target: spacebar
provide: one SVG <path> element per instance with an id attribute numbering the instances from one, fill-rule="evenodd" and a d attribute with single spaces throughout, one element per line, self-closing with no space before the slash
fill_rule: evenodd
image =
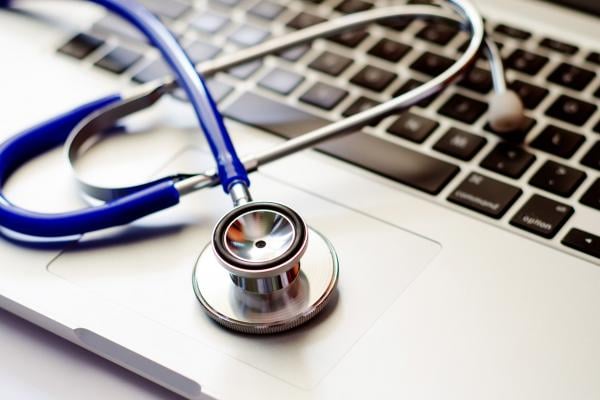
<path id="1" fill-rule="evenodd" d="M 319 151 L 386 177 L 431 194 L 438 194 L 458 172 L 459 168 L 454 165 L 414 151 L 389 141 L 361 132 L 357 132 L 341 138 L 334 139 L 318 146 Z M 330 123 L 330 121 L 306 112 L 252 93 L 244 93 L 224 110 L 224 115 L 238 121 L 287 138 L 292 138 Z"/>

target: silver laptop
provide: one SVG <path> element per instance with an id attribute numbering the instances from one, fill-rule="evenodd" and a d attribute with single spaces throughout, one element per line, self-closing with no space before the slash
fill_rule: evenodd
<path id="1" fill-rule="evenodd" d="M 276 163 L 253 175 L 254 198 L 281 201 L 298 209 L 311 226 L 327 235 L 340 254 L 340 281 L 335 301 L 317 318 L 299 329 L 267 337 L 247 336 L 226 331 L 204 315 L 192 289 L 191 276 L 196 258 L 209 240 L 212 226 L 230 204 L 218 189 L 189 196 L 179 206 L 125 226 L 88 235 L 72 243 L 23 246 L 7 238 L 0 241 L 0 306 L 187 398 L 247 399 L 364 398 L 460 399 L 598 399 L 600 347 L 600 48 L 600 5 L 591 1 L 477 0 L 488 29 L 501 48 L 511 86 L 523 98 L 529 123 L 514 135 L 526 137 L 524 146 L 501 141 L 487 125 L 487 98 L 492 86 L 484 58 L 461 83 L 401 114 L 384 119 L 349 137 Z M 210 83 L 241 154 L 256 152 L 301 132 L 300 126 L 318 126 L 368 108 L 429 79 L 459 55 L 467 38 L 456 26 L 430 21 L 400 19 L 297 48 L 218 74 Z M 170 73 L 154 51 L 127 25 L 86 2 L 17 2 L 20 11 L 0 11 L 0 131 L 3 138 L 83 102 Z M 197 63 L 339 15 L 373 7 L 372 0 L 145 0 L 145 4 L 164 19 Z M 175 96 L 124 122 L 130 133 L 105 139 L 83 157 L 79 167 L 88 180 L 110 184 L 133 183 L 167 171 L 195 172 L 213 164 L 186 100 Z M 22 206 L 37 211 L 58 212 L 84 206 L 59 147 L 22 167 L 4 186 L 9 199 Z M 264 115 L 249 114 L 247 104 L 260 105 Z M 284 119 L 275 125 L 268 116 L 277 114 Z"/>

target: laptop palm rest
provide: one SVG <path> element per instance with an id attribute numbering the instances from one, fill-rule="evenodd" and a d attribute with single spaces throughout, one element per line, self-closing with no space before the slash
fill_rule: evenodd
<path id="1" fill-rule="evenodd" d="M 82 240 L 50 263 L 49 271 L 92 292 L 99 297 L 133 311 L 198 341 L 206 343 L 224 353 L 273 376 L 304 389 L 314 387 L 341 359 L 441 250 L 441 246 L 435 242 L 260 174 L 254 174 L 252 188 L 255 199 L 279 201 L 295 208 L 313 228 L 326 235 L 336 248 L 340 261 L 340 277 L 337 299 L 317 318 L 301 328 L 282 334 L 261 337 L 236 334 L 223 329 L 203 314 L 192 290 L 191 277 L 195 260 L 210 238 L 214 224 L 230 207 L 230 201 L 218 187 L 185 197 L 178 206 L 142 220 L 130 226 L 84 236 Z M 198 169 L 207 154 L 191 147 L 171 162 L 182 170 Z M 169 343 L 161 343 L 162 348 L 168 352 Z M 190 348 L 189 356 L 194 358 L 194 349 Z"/>

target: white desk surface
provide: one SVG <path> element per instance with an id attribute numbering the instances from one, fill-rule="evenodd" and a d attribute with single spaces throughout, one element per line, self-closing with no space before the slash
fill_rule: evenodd
<path id="1" fill-rule="evenodd" d="M 67 341 L 5 311 L 0 308 L 0 397 L 5 400 L 20 399 L 44 400 L 51 399 L 69 400 L 74 399 L 101 399 L 122 400 L 120 399 L 176 400 L 181 398 L 146 380 Z"/>

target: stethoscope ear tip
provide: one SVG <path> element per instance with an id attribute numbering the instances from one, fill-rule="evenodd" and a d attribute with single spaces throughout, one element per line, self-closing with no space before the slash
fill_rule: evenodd
<path id="1" fill-rule="evenodd" d="M 518 95 L 513 90 L 506 90 L 502 92 L 493 94 L 489 102 L 489 123 L 491 128 L 498 134 L 510 133 L 520 129 L 521 128 L 525 118 L 524 113 L 524 107 L 522 102 Z"/>

